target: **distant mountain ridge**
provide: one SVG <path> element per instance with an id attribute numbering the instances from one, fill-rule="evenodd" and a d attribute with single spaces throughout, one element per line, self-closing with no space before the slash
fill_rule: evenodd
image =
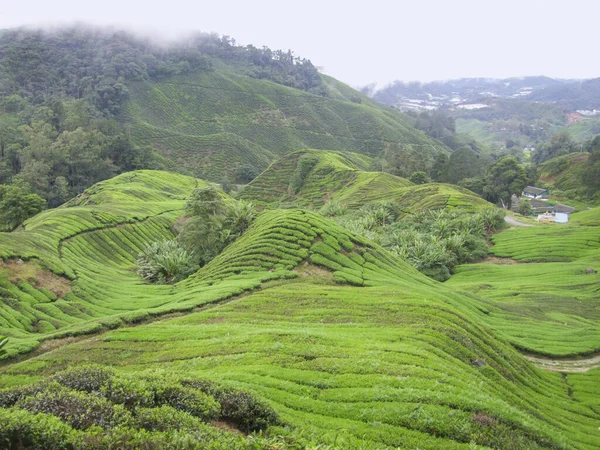
<path id="1" fill-rule="evenodd" d="M 480 102 L 487 98 L 508 98 L 558 103 L 571 110 L 600 109 L 600 78 L 591 80 L 569 79 L 556 79 L 544 76 L 532 76 L 528 77 L 515 77 L 503 79 L 481 78 L 467 78 L 443 81 L 437 81 L 425 83 L 396 81 L 380 90 L 376 91 L 372 96 L 375 100 L 407 110 L 435 109 Z"/>

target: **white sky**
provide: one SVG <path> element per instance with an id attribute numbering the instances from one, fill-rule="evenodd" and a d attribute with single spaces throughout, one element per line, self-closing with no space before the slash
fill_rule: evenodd
<path id="1" fill-rule="evenodd" d="M 293 2 L 265 0 L 186 0 L 171 0 L 158 3 L 150 0 L 23 0 L 19 2 L 0 0 L 0 29 L 26 25 L 49 25 L 82 22 L 100 25 L 112 25 L 167 37 L 173 37 L 193 31 L 204 31 L 230 35 L 240 43 L 294 51 L 296 55 L 310 59 L 325 72 L 353 86 L 359 86 L 374 82 L 383 85 L 397 79 L 426 81 L 467 77 L 502 77 L 540 75 L 564 78 L 585 78 L 600 77 L 600 61 L 596 52 L 600 34 L 600 0 L 373 0 L 358 2 L 301 0 Z"/>

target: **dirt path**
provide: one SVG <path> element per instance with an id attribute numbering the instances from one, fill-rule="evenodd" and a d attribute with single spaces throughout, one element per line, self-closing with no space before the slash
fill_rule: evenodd
<path id="1" fill-rule="evenodd" d="M 528 227 L 535 226 L 532 224 L 528 224 L 517 221 L 516 219 L 510 216 L 505 216 L 505 218 L 504 218 L 507 223 L 512 226 Z"/>
<path id="2" fill-rule="evenodd" d="M 539 367 L 546 370 L 565 373 L 582 373 L 595 368 L 600 368 L 600 353 L 585 357 L 566 359 L 554 359 L 545 357 L 530 355 L 524 355 L 527 359 Z"/>

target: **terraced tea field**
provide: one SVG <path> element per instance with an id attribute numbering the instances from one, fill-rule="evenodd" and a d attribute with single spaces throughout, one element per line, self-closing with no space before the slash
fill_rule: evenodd
<path id="1" fill-rule="evenodd" d="M 173 77 L 163 81 L 142 81 L 128 83 L 130 96 L 122 118 L 131 128 L 132 136 L 136 144 L 150 146 L 161 154 L 175 170 L 185 170 L 201 178 L 218 181 L 225 175 L 233 179 L 235 169 L 244 164 L 251 164 L 262 171 L 275 159 L 293 151 L 306 148 L 355 152 L 370 156 L 377 156 L 384 152 L 399 152 L 408 146 L 419 150 L 424 157 L 432 161 L 435 155 L 450 151 L 447 147 L 409 125 L 409 120 L 401 113 L 376 103 L 332 78 L 323 76 L 328 93 L 326 97 L 294 89 L 278 84 L 241 75 L 239 69 L 232 69 L 220 63 L 217 70 L 186 76 Z"/>
<path id="2" fill-rule="evenodd" d="M 447 284 L 435 283 L 377 245 L 312 212 L 299 209 L 264 210 L 244 234 L 199 271 L 177 285 L 145 285 L 133 270 L 135 257 L 144 243 L 173 235 L 172 225 L 182 213 L 185 196 L 202 181 L 162 172 L 139 171 L 120 176 L 97 185 L 61 208 L 43 213 L 27 222 L 24 230 L 0 235 L 2 296 L 2 334 L 9 335 L 8 356 L 38 348 L 0 366 L 0 387 L 29 385 L 65 367 L 90 362 L 114 366 L 118 373 L 135 375 L 173 373 L 181 376 L 219 381 L 251 391 L 272 406 L 284 423 L 268 430 L 273 435 L 301 435 L 317 445 L 338 449 L 418 448 L 422 449 L 525 448 L 583 449 L 600 448 L 600 405 L 598 393 L 600 370 L 566 375 L 539 369 L 511 346 L 520 340 L 531 347 L 546 345 L 551 354 L 580 353 L 594 338 L 594 276 L 572 274 L 561 295 L 570 289 L 589 309 L 579 317 L 579 331 L 561 344 L 550 333 L 558 322 L 534 320 L 525 308 L 511 310 L 503 303 L 509 284 L 496 275 L 499 298 L 463 293 L 449 286 L 472 291 L 467 274 L 485 265 L 495 270 L 503 267 L 490 264 L 469 265 Z M 544 263 L 564 266 L 590 264 L 598 255 L 578 240 L 575 248 L 591 254 L 568 263 Z M 517 319 L 531 328 L 523 338 L 511 333 Z M 547 336 L 535 342 L 534 325 Z M 500 249 L 508 244 L 502 233 L 496 237 Z M 528 263 L 509 267 L 536 267 Z M 553 238 L 550 232 L 537 240 Z"/>
<path id="3" fill-rule="evenodd" d="M 492 253 L 499 258 L 495 264 L 486 263 L 461 266 L 457 268 L 457 274 L 447 282 L 448 286 L 465 290 L 491 302 L 492 307 L 483 320 L 518 347 L 535 353 L 550 356 L 569 356 L 581 354 L 589 354 L 600 351 L 600 276 L 596 273 L 586 273 L 586 269 L 600 270 L 600 226 L 577 225 L 578 222 L 593 223 L 593 219 L 598 213 L 597 209 L 573 215 L 573 224 L 509 229 L 495 236 Z"/>
<path id="4" fill-rule="evenodd" d="M 394 201 L 408 214 L 431 209 L 440 209 L 457 207 L 472 211 L 486 207 L 490 204 L 468 190 L 453 185 L 434 183 L 423 185 L 415 185 L 408 180 L 386 173 L 365 171 L 369 160 L 354 153 L 342 153 L 311 150 L 302 150 L 286 156 L 275 162 L 262 174 L 241 190 L 238 197 L 266 206 L 276 206 L 280 204 L 298 204 L 314 208 L 318 208 L 328 201 L 334 200 L 355 210 L 366 204 L 387 201 Z M 290 181 L 301 157 L 314 157 L 318 161 L 304 180 L 298 192 L 292 194 L 289 189 Z"/>

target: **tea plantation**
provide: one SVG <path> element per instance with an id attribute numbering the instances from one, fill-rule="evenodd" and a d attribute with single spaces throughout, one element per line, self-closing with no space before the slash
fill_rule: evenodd
<path id="1" fill-rule="evenodd" d="M 183 175 L 146 171 L 130 172 L 94 186 L 61 208 L 40 213 L 15 232 L 0 234 L 1 334 L 10 337 L 0 375 L 0 439 L 7 443 L 23 432 L 41 448 L 121 448 L 386 449 L 471 449 L 600 448 L 600 369 L 571 375 L 545 371 L 530 363 L 514 346 L 549 355 L 583 354 L 598 351 L 598 275 L 580 272 L 598 262 L 598 234 L 589 213 L 583 217 L 587 224 L 505 231 L 495 236 L 494 254 L 522 261 L 542 261 L 545 253 L 556 261 L 505 266 L 486 263 L 465 266 L 445 285 L 431 280 L 378 245 L 309 210 L 274 208 L 285 194 L 305 206 L 320 206 L 328 189 L 348 204 L 401 197 L 402 189 L 428 189 L 397 177 L 362 172 L 363 157 L 329 152 L 310 169 L 334 168 L 322 178 L 327 187 L 321 192 L 309 174 L 291 195 L 288 187 L 298 165 L 277 162 L 288 172 L 280 176 L 272 169 L 262 175 L 272 177 L 274 189 L 261 197 L 266 208 L 245 232 L 213 260 L 185 280 L 172 285 L 147 285 L 135 272 L 135 258 L 146 243 L 172 237 L 190 191 L 207 183 Z M 432 203 L 446 208 L 471 194 L 437 185 L 447 200 Z M 240 196 L 259 200 L 260 177 L 243 190 Z M 114 369 L 100 380 L 88 363 L 96 363 Z M 80 416 L 90 404 L 103 414 Z M 517 252 L 516 240 L 527 242 L 527 251 Z M 565 248 L 552 254 L 546 246 Z"/>
<path id="2" fill-rule="evenodd" d="M 134 81 L 127 83 L 130 95 L 121 118 L 130 128 L 134 144 L 149 146 L 165 157 L 165 163 L 176 170 L 184 170 L 204 179 L 218 181 L 224 176 L 234 179 L 235 169 L 245 164 L 250 164 L 262 171 L 275 159 L 293 151 L 307 148 L 356 152 L 368 156 L 381 156 L 383 152 L 400 153 L 408 149 L 418 150 L 420 155 L 432 163 L 435 155 L 450 151 L 446 146 L 412 127 L 402 113 L 374 102 L 333 78 L 322 76 L 327 96 L 321 96 L 241 74 L 239 67 L 232 67 L 215 58 L 216 70 L 169 78 L 163 81 Z"/>
<path id="3" fill-rule="evenodd" d="M 365 172 L 369 160 L 364 157 L 353 153 L 342 153 L 311 150 L 300 150 L 284 157 L 274 163 L 258 177 L 240 191 L 239 197 L 266 206 L 294 204 L 318 208 L 330 200 L 336 201 L 352 209 L 356 209 L 368 203 L 376 203 L 386 201 L 394 201 L 408 214 L 420 211 L 458 207 L 472 211 L 489 206 L 487 202 L 469 191 L 454 185 L 435 183 L 416 185 L 406 179 L 382 172 Z M 311 166 L 295 191 L 291 189 L 290 181 L 298 173 L 301 160 L 312 161 Z"/>

